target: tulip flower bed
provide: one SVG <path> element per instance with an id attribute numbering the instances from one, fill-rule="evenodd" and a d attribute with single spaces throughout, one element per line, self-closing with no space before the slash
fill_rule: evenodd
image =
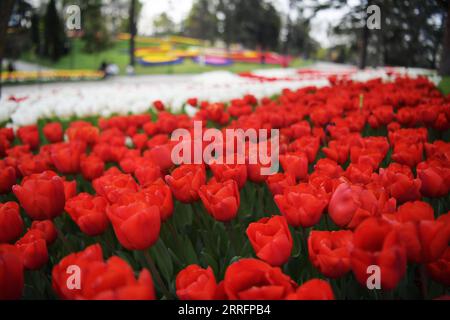
<path id="1" fill-rule="evenodd" d="M 443 96 L 427 78 L 400 77 L 390 83 L 376 79 L 364 83 L 333 79 L 331 86 L 285 90 L 277 97 L 258 99 L 250 95 L 224 103 L 209 103 L 190 99 L 186 104 L 198 110 L 194 115 L 166 113 L 164 104 L 158 100 L 146 114 L 99 118 L 41 120 L 35 125 L 20 127 L 16 132 L 4 127 L 0 132 L 0 299 L 183 299 L 187 300 L 320 299 L 433 299 L 447 295 L 450 284 L 450 142 L 450 98 Z M 194 121 L 201 121 L 205 127 L 236 129 L 279 129 L 280 172 L 270 176 L 261 175 L 262 164 L 173 164 L 171 154 L 175 144 L 170 139 L 171 132 L 179 128 L 193 129 Z"/>

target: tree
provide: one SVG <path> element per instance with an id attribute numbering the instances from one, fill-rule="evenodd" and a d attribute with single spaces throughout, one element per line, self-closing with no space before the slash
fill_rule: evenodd
<path id="1" fill-rule="evenodd" d="M 16 0 L 14 4 L 10 19 L 9 20 L 9 25 L 8 32 L 6 36 L 6 41 L 3 49 L 4 51 L 4 56 L 13 59 L 19 58 L 22 53 L 30 49 L 31 45 L 30 38 L 30 34 L 31 20 L 33 9 L 31 5 L 27 1 L 23 0 Z"/>
<path id="2" fill-rule="evenodd" d="M 117 30 L 118 32 L 129 33 L 130 31 L 130 8 L 131 0 L 111 0 L 114 5 L 113 9 L 116 13 L 118 19 L 120 19 Z M 142 4 L 139 0 L 135 2 L 134 7 L 135 17 L 139 17 L 142 10 Z"/>
<path id="3" fill-rule="evenodd" d="M 135 37 L 137 32 L 136 27 L 136 23 L 135 18 L 136 18 L 135 14 L 136 4 L 136 0 L 131 0 L 130 5 L 129 19 L 130 35 L 130 44 L 129 48 L 130 60 L 130 65 L 133 66 L 135 65 Z"/>
<path id="4" fill-rule="evenodd" d="M 63 24 L 56 9 L 55 0 L 50 0 L 48 4 L 44 20 L 45 27 L 44 32 L 45 36 L 44 51 L 44 55 L 50 58 L 54 61 L 56 61 L 64 54 L 65 50 L 65 36 Z"/>
<path id="5" fill-rule="evenodd" d="M 83 1 L 81 6 L 82 22 L 82 26 L 84 33 L 83 37 L 84 43 L 84 51 L 90 53 L 99 52 L 104 50 L 111 46 L 111 42 L 110 35 L 106 26 L 104 18 L 102 12 L 102 0 L 90 0 L 88 1 Z"/>
<path id="6" fill-rule="evenodd" d="M 0 60 L 3 58 L 5 42 L 6 42 L 6 35 L 10 18 L 14 5 L 15 0 L 4 0 L 0 1 Z"/>
<path id="7" fill-rule="evenodd" d="M 235 30 L 237 30 L 233 40 L 242 44 L 250 48 L 260 48 L 261 50 L 272 49 L 278 49 L 279 43 L 279 36 L 281 28 L 281 19 L 279 14 L 273 5 L 269 2 L 257 0 L 235 0 L 234 5 L 234 11 L 229 13 L 226 19 L 230 19 L 229 24 L 233 24 Z"/>
<path id="8" fill-rule="evenodd" d="M 154 31 L 154 35 L 159 36 L 165 36 L 173 34 L 175 31 L 175 24 L 165 12 L 164 12 L 156 18 L 153 22 Z"/>
<path id="9" fill-rule="evenodd" d="M 216 3 L 212 1 L 206 0 L 196 0 L 196 2 L 194 3 L 188 16 L 184 23 L 184 29 L 186 35 L 191 37 L 198 38 L 212 42 L 217 38 L 218 34 L 218 30 L 217 25 L 218 25 L 217 14 L 216 16 L 217 10 Z"/>
<path id="10" fill-rule="evenodd" d="M 370 47 L 374 53 L 368 58 L 372 60 L 375 54 L 382 57 L 380 63 L 387 65 L 395 65 L 413 67 L 436 68 L 438 59 L 438 55 L 442 37 L 442 27 L 440 21 L 443 20 L 443 10 L 433 1 L 407 0 L 390 0 L 379 3 L 382 13 L 382 29 L 373 40 L 374 44 L 378 43 L 379 47 L 372 45 Z"/>
<path id="11" fill-rule="evenodd" d="M 437 58 L 442 37 L 442 26 L 437 22 L 442 20 L 444 10 L 434 1 L 408 0 L 361 0 L 353 6 L 348 5 L 346 1 L 338 0 L 326 0 L 318 4 L 309 2 L 307 7 L 315 13 L 325 9 L 334 8 L 346 9 L 346 13 L 333 30 L 334 34 L 342 37 L 346 40 L 349 57 L 358 56 L 358 65 L 363 68 L 367 65 L 393 65 L 415 67 L 436 68 Z M 376 5 L 380 7 L 381 17 L 381 30 L 369 30 L 366 25 L 366 11 L 369 5 Z"/>
<path id="12" fill-rule="evenodd" d="M 286 17 L 286 25 L 285 29 L 286 35 L 283 45 L 283 51 L 285 55 L 296 54 L 302 54 L 304 58 L 308 58 L 319 49 L 319 44 L 310 36 L 311 30 L 311 20 L 304 17 L 303 9 L 298 5 L 298 1 L 294 0 L 289 0 L 289 10 Z M 297 12 L 297 16 L 294 21 L 291 17 L 293 12 Z"/>
<path id="13" fill-rule="evenodd" d="M 219 0 L 217 8 L 217 15 L 219 19 L 218 23 L 218 32 L 219 36 L 224 42 L 228 49 L 232 43 L 236 41 L 236 37 L 239 31 L 236 23 L 235 22 L 235 13 L 237 4 L 237 0 Z"/>
<path id="14" fill-rule="evenodd" d="M 40 18 L 38 13 L 34 12 L 32 15 L 31 20 L 31 38 L 34 48 L 34 52 L 38 55 L 42 54 L 41 53 L 41 45 L 40 24 Z"/>
<path id="15" fill-rule="evenodd" d="M 308 58 L 316 52 L 320 47 L 318 43 L 310 37 L 311 29 L 310 20 L 303 17 L 301 13 L 299 13 L 297 19 L 290 24 L 288 31 L 286 42 L 289 43 L 284 45 L 289 49 L 285 49 L 285 54 L 301 54 L 304 58 Z"/>
<path id="16" fill-rule="evenodd" d="M 0 1 L 0 98 L 1 96 L 1 85 L 2 69 L 4 50 L 4 48 L 6 40 L 6 35 L 10 18 L 13 8 L 14 4 L 14 0 L 4 0 Z"/>
<path id="17" fill-rule="evenodd" d="M 440 64 L 439 69 L 439 74 L 443 76 L 450 76 L 450 1 L 439 1 L 441 6 L 446 12 L 446 17 L 443 24 L 444 30 L 443 35 L 442 48 L 442 52 Z"/>

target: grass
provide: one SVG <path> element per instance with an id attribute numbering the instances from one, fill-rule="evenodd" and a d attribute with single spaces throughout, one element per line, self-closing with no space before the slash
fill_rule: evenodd
<path id="1" fill-rule="evenodd" d="M 82 69 L 95 70 L 99 68 L 100 64 L 104 61 L 117 64 L 123 74 L 129 62 L 128 49 L 128 41 L 116 41 L 112 47 L 100 53 L 91 54 L 83 52 L 83 42 L 77 39 L 73 41 L 73 51 L 56 62 L 38 57 L 32 53 L 28 52 L 22 55 L 21 59 L 28 62 L 35 63 L 51 68 L 58 69 Z M 225 70 L 236 73 L 244 72 L 259 69 L 280 67 L 276 65 L 267 65 L 244 63 L 237 63 L 230 66 L 223 67 L 205 66 L 199 65 L 187 58 L 182 64 L 169 66 L 164 66 L 146 67 L 136 64 L 136 73 L 141 75 L 150 74 L 188 74 L 197 73 L 220 70 Z M 301 67 L 309 64 L 311 62 L 299 59 L 295 59 L 290 67 Z M 136 47 L 144 47 L 150 45 L 143 43 L 137 43 Z"/>
<path id="2" fill-rule="evenodd" d="M 439 88 L 443 94 L 448 95 L 446 94 L 450 94 L 450 76 L 446 76 L 448 77 L 443 77 L 443 78 L 439 84 Z"/>

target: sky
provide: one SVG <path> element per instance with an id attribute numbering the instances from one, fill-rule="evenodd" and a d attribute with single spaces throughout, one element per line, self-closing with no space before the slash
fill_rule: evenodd
<path id="1" fill-rule="evenodd" d="M 151 34 L 152 30 L 152 19 L 164 12 L 168 14 L 175 23 L 180 23 L 188 14 L 193 4 L 194 0 L 140 0 L 143 5 L 138 27 L 141 34 Z M 324 47 L 330 47 L 333 43 L 333 39 L 328 36 L 327 31 L 330 24 L 335 25 L 346 11 L 340 10 L 330 9 L 321 11 L 317 15 L 312 21 L 312 31 L 311 36 Z M 285 13 L 289 10 L 289 0 L 270 0 L 280 12 Z M 357 1 L 349 1 L 349 3 Z"/>

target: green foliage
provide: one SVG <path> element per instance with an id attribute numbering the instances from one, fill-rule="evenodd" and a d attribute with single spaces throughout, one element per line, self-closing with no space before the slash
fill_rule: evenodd
<path id="1" fill-rule="evenodd" d="M 171 35 L 175 33 L 175 24 L 168 15 L 164 12 L 156 18 L 153 22 L 153 26 L 155 30 L 153 35 L 160 36 L 166 36 Z"/>
<path id="2" fill-rule="evenodd" d="M 439 88 L 444 95 L 446 95 L 450 94 L 450 76 L 448 77 L 444 77 L 441 81 L 439 85 Z"/>
<path id="3" fill-rule="evenodd" d="M 104 18 L 101 11 L 102 1 L 100 0 L 91 0 L 83 4 L 82 11 L 82 19 L 84 35 L 83 34 L 84 46 L 84 51 L 88 53 L 100 52 L 110 47 L 111 45 L 111 38 L 109 33 L 106 27 Z"/>
<path id="4" fill-rule="evenodd" d="M 316 12 L 332 8 L 344 9 L 346 13 L 340 21 L 336 21 L 336 26 L 332 30 L 335 36 L 343 40 L 341 46 L 334 49 L 334 60 L 338 62 L 356 62 L 360 57 L 365 40 L 367 44 L 367 64 L 372 66 L 387 65 L 430 68 L 435 69 L 437 65 L 439 49 L 443 36 L 442 22 L 445 18 L 446 13 L 444 8 L 436 1 L 406 0 L 363 0 L 351 6 L 344 0 L 327 0 L 318 2 L 311 8 Z M 381 29 L 370 30 L 365 26 L 366 10 L 369 5 L 379 5 L 381 16 Z"/>
<path id="5" fill-rule="evenodd" d="M 216 39 L 218 35 L 216 9 L 214 3 L 210 1 L 206 0 L 197 0 L 193 5 L 191 10 L 186 20 L 185 20 L 183 28 L 186 35 L 192 37 L 212 41 Z"/>
<path id="6" fill-rule="evenodd" d="M 190 13 L 184 24 L 184 28 L 186 35 L 211 41 L 220 40 L 224 41 L 228 45 L 235 43 L 239 43 L 251 48 L 274 49 L 278 49 L 279 45 L 279 38 L 281 27 L 281 19 L 279 14 L 275 7 L 269 1 L 251 0 L 223 0 L 216 2 L 205 0 L 197 0 L 194 4 Z"/>
<path id="7" fill-rule="evenodd" d="M 128 41 L 118 41 L 114 42 L 111 48 L 98 53 L 87 53 L 83 51 L 84 42 L 78 39 L 74 39 L 72 43 L 72 51 L 69 55 L 62 57 L 59 61 L 55 62 L 38 57 L 32 52 L 28 52 L 22 55 L 21 59 L 31 62 L 41 64 L 56 69 L 97 69 L 102 61 L 106 61 L 110 63 L 116 63 L 120 68 L 123 75 L 125 72 L 125 68 L 129 62 L 129 58 L 127 54 Z M 230 66 L 223 67 L 203 66 L 195 63 L 188 58 L 181 65 L 167 66 L 146 67 L 136 64 L 136 73 L 140 75 L 161 74 L 189 74 L 220 70 L 225 70 L 236 73 L 250 71 L 256 69 L 269 68 L 273 68 L 273 65 L 267 65 L 243 63 L 236 63 Z M 299 59 L 292 61 L 291 67 L 301 67 L 309 64 L 312 62 Z M 148 44 L 136 42 L 138 47 L 152 46 Z"/>
<path id="8" fill-rule="evenodd" d="M 61 19 L 57 10 L 55 0 L 50 0 L 47 6 L 46 14 L 44 20 L 45 25 L 44 36 L 44 55 L 54 61 L 58 61 L 66 52 L 65 47 L 66 38 L 65 36 L 63 23 Z"/>

